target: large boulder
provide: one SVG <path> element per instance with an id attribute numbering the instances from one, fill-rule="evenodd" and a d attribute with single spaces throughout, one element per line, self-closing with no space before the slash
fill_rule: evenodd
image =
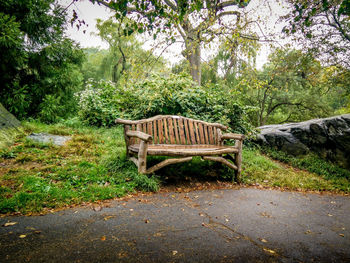
<path id="1" fill-rule="evenodd" d="M 308 121 L 297 123 L 292 123 L 277 125 L 269 125 L 258 127 L 261 131 L 256 140 L 259 144 L 277 149 L 296 156 L 306 154 L 310 152 L 315 152 L 321 157 L 332 161 L 343 167 L 350 169 L 350 114 L 341 115 L 322 119 L 313 119 Z"/>
<path id="2" fill-rule="evenodd" d="M 20 122 L 9 112 L 5 109 L 1 103 L 0 104 L 0 130 L 3 129 L 8 128 L 12 128 L 20 126 Z"/>

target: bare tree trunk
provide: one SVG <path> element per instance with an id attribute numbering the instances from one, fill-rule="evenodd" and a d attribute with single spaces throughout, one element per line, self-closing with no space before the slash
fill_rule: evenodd
<path id="1" fill-rule="evenodd" d="M 198 83 L 198 85 L 201 85 L 201 52 L 200 45 L 199 41 L 195 40 L 187 40 L 186 42 L 186 46 L 185 55 L 190 65 L 190 72 L 192 77 L 194 81 Z"/>

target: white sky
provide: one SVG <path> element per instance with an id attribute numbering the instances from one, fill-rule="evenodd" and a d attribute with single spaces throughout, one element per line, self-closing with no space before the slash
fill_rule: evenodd
<path id="1" fill-rule="evenodd" d="M 69 25 L 66 31 L 67 35 L 74 40 L 80 43 L 81 47 L 99 47 L 105 49 L 109 48 L 108 47 L 107 43 L 103 42 L 100 38 L 92 34 L 93 32 L 97 32 L 96 25 L 96 19 L 106 20 L 114 14 L 107 8 L 97 4 L 93 4 L 87 0 L 80 0 L 69 7 L 68 14 L 71 15 L 74 8 L 78 15 L 78 19 L 83 20 L 88 24 L 88 26 L 77 30 L 76 26 L 72 27 Z M 257 15 L 267 20 L 264 31 L 266 34 L 268 31 L 276 33 L 281 32 L 282 25 L 275 26 L 277 20 L 280 15 L 286 12 L 286 9 L 282 7 L 278 0 L 251 0 L 246 10 L 250 11 L 251 15 Z M 181 44 L 175 44 L 167 49 L 163 54 L 163 57 L 168 60 L 172 64 L 184 59 L 181 53 Z M 257 67 L 261 68 L 263 64 L 267 61 L 267 57 L 270 51 L 269 43 L 264 43 L 257 57 Z M 144 48 L 149 49 L 154 44 L 153 40 L 147 41 L 145 37 L 143 38 L 144 44 Z M 73 0 L 59 0 L 59 3 L 64 6 L 68 6 Z M 205 61 L 208 54 L 208 52 L 203 52 L 203 58 Z M 159 53 L 162 51 L 156 48 L 155 53 Z M 85 34 L 82 30 L 86 30 Z M 258 28 L 255 29 L 259 32 Z"/>

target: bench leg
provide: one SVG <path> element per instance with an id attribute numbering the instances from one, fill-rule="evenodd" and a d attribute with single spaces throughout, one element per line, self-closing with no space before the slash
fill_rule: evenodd
<path id="1" fill-rule="evenodd" d="M 242 142 L 241 140 L 237 140 L 236 142 L 236 146 L 238 149 L 239 150 L 237 154 L 236 153 L 235 163 L 237 167 L 236 174 L 236 180 L 239 185 L 241 182 L 241 172 L 242 156 Z"/>
<path id="2" fill-rule="evenodd" d="M 138 154 L 138 172 L 142 174 L 145 174 L 147 169 L 147 157 L 148 143 L 142 140 L 141 139 L 140 146 Z"/>

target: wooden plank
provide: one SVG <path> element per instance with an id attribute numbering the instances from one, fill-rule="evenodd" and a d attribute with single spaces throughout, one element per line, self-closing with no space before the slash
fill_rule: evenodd
<path id="1" fill-rule="evenodd" d="M 204 132 L 205 144 L 210 144 L 208 134 L 208 126 L 207 125 L 203 125 Z"/>
<path id="2" fill-rule="evenodd" d="M 176 118 L 173 118 L 174 124 L 174 131 L 176 140 L 176 144 L 180 144 L 179 133 L 178 129 L 177 120 Z"/>
<path id="3" fill-rule="evenodd" d="M 147 125 L 147 132 L 148 134 L 153 136 L 152 123 L 153 122 L 148 122 Z M 154 138 L 153 141 L 154 143 Z"/>
<path id="4" fill-rule="evenodd" d="M 205 144 L 204 135 L 203 129 L 203 125 L 202 123 L 198 123 L 198 127 L 199 133 L 200 144 Z"/>
<path id="5" fill-rule="evenodd" d="M 218 145 L 218 141 L 217 128 L 213 127 L 214 144 L 217 145 Z"/>
<path id="6" fill-rule="evenodd" d="M 135 144 L 136 144 L 136 138 L 131 137 L 130 140 L 130 145 Z M 136 125 L 132 124 L 134 125 L 131 125 L 131 130 L 134 131 L 136 130 Z"/>
<path id="7" fill-rule="evenodd" d="M 181 117 L 178 121 L 179 127 L 179 132 L 181 144 L 185 145 L 186 143 L 185 136 L 184 127 L 183 120 Z"/>
<path id="8" fill-rule="evenodd" d="M 153 130 L 154 144 L 158 144 L 157 128 L 157 120 L 154 120 L 153 123 Z"/>
<path id="9" fill-rule="evenodd" d="M 146 174 L 149 174 L 155 172 L 155 171 L 160 169 L 170 164 L 185 162 L 193 160 L 192 159 L 192 157 L 184 157 L 186 158 L 171 159 L 167 159 L 155 165 L 148 169 L 147 168 Z"/>
<path id="10" fill-rule="evenodd" d="M 171 118 L 168 118 L 169 132 L 170 142 L 171 144 L 175 144 L 175 138 L 174 134 L 173 123 Z"/>
<path id="11" fill-rule="evenodd" d="M 196 142 L 194 130 L 194 125 L 192 120 L 190 120 L 188 121 L 189 125 L 189 128 L 191 140 L 191 144 L 196 144 Z"/>
<path id="12" fill-rule="evenodd" d="M 182 119 L 184 120 L 185 132 L 186 140 L 187 144 L 191 144 L 191 140 L 189 132 L 188 124 L 188 120 L 186 119 Z"/>
<path id="13" fill-rule="evenodd" d="M 167 115 L 158 115 L 151 118 L 138 120 L 135 121 L 131 120 L 116 119 L 115 122 L 118 124 L 127 124 L 131 125 L 132 124 L 136 124 L 146 122 L 152 122 L 155 120 L 166 118 L 170 118 L 179 117 L 181 116 Z M 209 123 L 204 121 L 187 118 L 189 120 L 193 120 L 191 121 L 197 122 L 208 125 L 209 126 L 220 128 L 222 130 L 227 130 L 228 127 L 218 123 Z"/>
<path id="14" fill-rule="evenodd" d="M 159 144 L 164 144 L 163 129 L 163 124 L 162 119 L 159 119 L 158 122 L 158 132 L 159 140 Z"/>
<path id="15" fill-rule="evenodd" d="M 209 142 L 210 144 L 214 144 L 214 140 L 213 127 L 209 126 L 208 128 Z"/>
<path id="16" fill-rule="evenodd" d="M 169 131 L 168 126 L 167 119 L 165 118 L 163 119 L 164 131 L 165 139 L 165 143 L 168 144 L 170 143 L 169 138 L 169 136 L 168 129 Z"/>
<path id="17" fill-rule="evenodd" d="M 144 123 L 142 125 L 142 131 L 145 133 L 147 133 L 147 125 L 148 124 Z"/>
<path id="18" fill-rule="evenodd" d="M 198 123 L 196 122 L 194 122 L 194 131 L 196 139 L 196 144 L 200 144 L 200 141 L 198 129 Z"/>

